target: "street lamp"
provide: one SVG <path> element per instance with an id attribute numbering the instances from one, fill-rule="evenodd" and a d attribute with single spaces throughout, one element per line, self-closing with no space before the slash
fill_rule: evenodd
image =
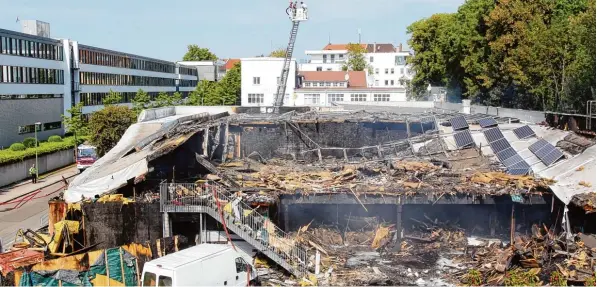
<path id="1" fill-rule="evenodd" d="M 38 163 L 38 145 L 37 132 L 38 126 L 41 126 L 41 124 L 40 122 L 36 122 L 35 125 L 35 153 L 36 177 L 37 180 L 38 176 L 38 172 L 39 168 Z"/>

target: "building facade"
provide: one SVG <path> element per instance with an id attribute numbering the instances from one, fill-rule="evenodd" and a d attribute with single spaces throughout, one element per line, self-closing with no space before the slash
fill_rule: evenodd
<path id="1" fill-rule="evenodd" d="M 403 87 L 404 80 L 411 80 L 414 74 L 406 62 L 407 58 L 411 56 L 410 52 L 402 50 L 402 45 L 395 47 L 391 44 L 375 44 L 360 44 L 366 51 L 364 56 L 370 69 L 367 69 L 368 85 L 371 87 L 381 87 L 388 88 Z M 299 65 L 299 71 L 342 71 L 342 67 L 347 64 L 348 56 L 347 44 L 328 44 L 321 50 L 309 50 L 304 53 L 311 58 L 303 62 Z"/>
<path id="2" fill-rule="evenodd" d="M 170 94 L 180 92 L 184 98 L 196 87 L 198 79 L 198 68 L 176 63 L 84 45 L 70 39 L 55 39 L 0 29 L 0 147 L 6 147 L 27 137 L 32 137 L 38 122 L 38 137 L 43 140 L 52 135 L 64 135 L 61 115 L 67 114 L 67 110 L 79 102 L 83 102 L 83 113 L 87 115 L 103 107 L 103 100 L 111 90 L 122 94 L 122 104 L 130 104 L 137 91 L 142 89 L 155 98 L 160 91 Z"/>
<path id="3" fill-rule="evenodd" d="M 241 58 L 241 106 L 273 106 L 276 92 L 284 62 L 284 58 L 260 57 L 255 58 Z M 290 66 L 289 76 L 287 82 L 284 101 L 284 105 L 290 102 L 290 97 L 293 93 L 296 86 L 297 74 L 297 67 L 296 60 L 292 59 Z"/>

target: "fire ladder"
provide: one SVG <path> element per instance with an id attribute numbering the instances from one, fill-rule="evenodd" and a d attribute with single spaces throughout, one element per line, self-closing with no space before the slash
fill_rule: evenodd
<path id="1" fill-rule="evenodd" d="M 293 23 L 287 48 L 283 66 L 274 101 L 274 108 L 273 112 L 278 114 L 279 108 L 283 105 L 284 95 L 286 90 L 287 82 L 290 70 L 290 66 L 299 25 L 301 21 L 306 21 L 307 19 L 306 11 L 301 8 L 297 8 L 296 12 L 292 13 L 291 18 Z"/>

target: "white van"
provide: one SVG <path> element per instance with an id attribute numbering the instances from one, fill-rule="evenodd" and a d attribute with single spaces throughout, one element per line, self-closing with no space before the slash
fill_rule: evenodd
<path id="1" fill-rule="evenodd" d="M 234 250 L 230 245 L 222 244 L 201 244 L 162 257 L 145 263 L 143 268 L 142 281 L 142 286 L 247 286 L 247 282 L 252 286 L 256 281 L 256 272 L 252 265 L 246 261 L 241 253 Z"/>

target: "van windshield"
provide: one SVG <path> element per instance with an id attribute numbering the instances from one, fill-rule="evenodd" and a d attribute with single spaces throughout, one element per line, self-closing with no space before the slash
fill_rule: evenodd
<path id="1" fill-rule="evenodd" d="M 82 157 L 95 157 L 96 155 L 95 149 L 91 148 L 87 149 L 79 149 L 79 156 Z"/>
<path id="2" fill-rule="evenodd" d="M 149 272 L 145 272 L 144 274 L 143 272 L 143 286 L 156 286 L 156 275 L 153 273 Z"/>
<path id="3" fill-rule="evenodd" d="M 169 277 L 163 276 L 159 276 L 158 285 L 159 286 L 165 286 L 169 287 L 172 286 L 172 279 Z"/>

